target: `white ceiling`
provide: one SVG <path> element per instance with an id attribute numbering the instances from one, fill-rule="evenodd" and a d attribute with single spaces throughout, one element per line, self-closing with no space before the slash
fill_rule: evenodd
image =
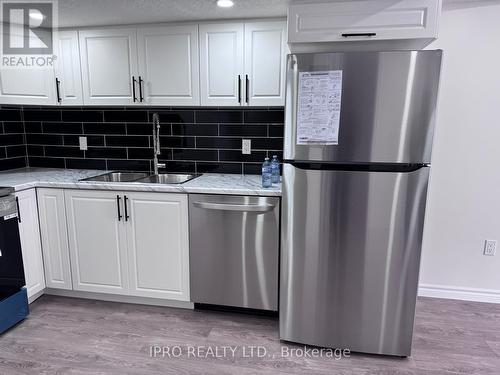
<path id="1" fill-rule="evenodd" d="M 233 0 L 235 4 L 232 8 L 220 8 L 216 6 L 216 0 L 58 0 L 59 12 L 59 27 L 77 27 L 150 23 L 188 21 L 247 18 L 286 17 L 288 3 L 293 2 L 361 1 L 359 0 Z M 443 0 L 446 9 L 480 6 L 500 2 L 500 0 Z"/>
<path id="2" fill-rule="evenodd" d="M 146 23 L 205 20 L 232 18 L 247 18 L 280 17 L 286 16 L 286 11 L 289 0 L 234 0 L 235 5 L 231 8 L 220 8 L 216 6 L 216 0 L 58 0 L 59 12 L 59 27 L 94 26 Z"/>

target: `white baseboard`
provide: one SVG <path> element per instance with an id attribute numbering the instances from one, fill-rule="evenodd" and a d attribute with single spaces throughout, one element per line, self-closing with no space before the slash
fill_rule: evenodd
<path id="1" fill-rule="evenodd" d="M 45 289 L 36 293 L 29 297 L 28 298 L 28 303 L 30 304 L 36 300 L 40 297 L 45 293 Z"/>
<path id="2" fill-rule="evenodd" d="M 171 300 L 166 300 L 153 298 L 130 296 L 125 296 L 109 294 L 77 291 L 47 288 L 45 290 L 45 294 L 58 296 L 78 298 L 114 302 L 138 304 L 157 306 L 181 308 L 190 309 L 194 309 L 194 303 L 190 302 Z"/>
<path id="3" fill-rule="evenodd" d="M 496 303 L 500 304 L 500 290 L 484 289 L 460 287 L 447 286 L 427 284 L 420 284 L 418 292 L 418 296 L 427 297 L 462 300 L 469 301 L 492 303 Z"/>

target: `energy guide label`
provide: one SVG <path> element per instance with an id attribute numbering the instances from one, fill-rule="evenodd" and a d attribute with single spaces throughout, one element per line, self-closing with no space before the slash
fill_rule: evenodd
<path id="1" fill-rule="evenodd" d="M 342 70 L 332 70 L 330 71 L 299 72 L 298 104 L 297 123 L 297 145 L 338 145 L 340 119 L 341 107 L 342 85 Z"/>

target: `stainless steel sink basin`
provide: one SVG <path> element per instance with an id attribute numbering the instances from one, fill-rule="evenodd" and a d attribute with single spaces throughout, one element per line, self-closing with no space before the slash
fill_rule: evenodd
<path id="1" fill-rule="evenodd" d="M 151 175 L 144 178 L 139 179 L 134 182 L 145 183 L 168 184 L 182 184 L 199 176 L 192 174 L 169 174 L 165 174 Z"/>
<path id="2" fill-rule="evenodd" d="M 132 182 L 137 180 L 148 176 L 147 173 L 123 172 L 112 172 L 80 180 L 81 181 L 110 182 Z"/>

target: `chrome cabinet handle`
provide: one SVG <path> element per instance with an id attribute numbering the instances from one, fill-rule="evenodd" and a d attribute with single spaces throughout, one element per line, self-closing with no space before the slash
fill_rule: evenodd
<path id="1" fill-rule="evenodd" d="M 275 207 L 275 205 L 263 204 L 265 205 L 250 205 L 230 204 L 226 204 L 203 202 L 193 202 L 194 206 L 199 208 L 211 210 L 231 211 L 244 212 L 267 212 L 272 211 Z"/>

